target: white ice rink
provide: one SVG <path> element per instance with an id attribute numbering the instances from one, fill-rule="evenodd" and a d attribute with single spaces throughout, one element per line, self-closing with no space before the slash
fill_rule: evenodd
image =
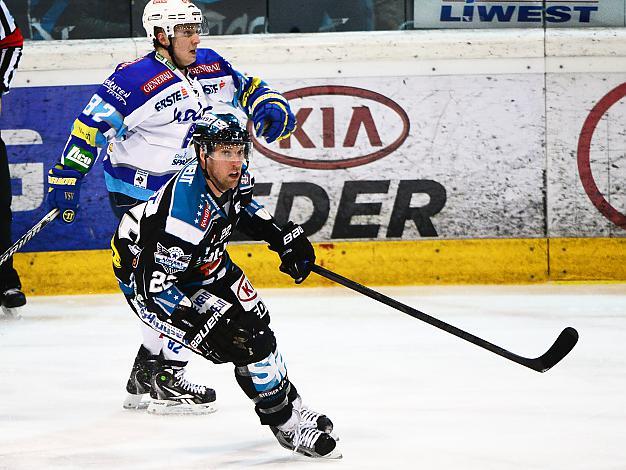
<path id="1" fill-rule="evenodd" d="M 519 354 L 534 357 L 544 353 L 565 326 L 574 326 L 581 339 L 569 356 L 543 375 L 504 359 L 345 288 L 261 290 L 292 379 L 308 404 L 333 418 L 344 458 L 338 461 L 313 461 L 281 449 L 268 429 L 261 427 L 249 401 L 237 386 L 230 365 L 215 366 L 196 356 L 189 365 L 189 377 L 217 389 L 219 411 L 213 415 L 164 417 L 123 410 L 124 387 L 139 341 L 138 320 L 130 313 L 121 295 L 31 298 L 21 321 L 0 320 L 0 469 L 133 469 L 312 468 L 339 469 L 614 470 L 626 468 L 626 284 L 586 285 L 579 284 L 500 287 L 422 287 L 381 289 L 384 293 Z"/>

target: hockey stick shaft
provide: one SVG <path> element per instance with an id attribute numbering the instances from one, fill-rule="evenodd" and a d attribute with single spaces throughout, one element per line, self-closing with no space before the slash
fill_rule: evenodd
<path id="1" fill-rule="evenodd" d="M 569 327 L 563 330 L 555 342 L 546 353 L 537 358 L 525 358 L 458 328 L 402 303 L 385 295 L 313 263 L 311 270 L 317 274 L 371 298 L 429 324 L 498 355 L 539 372 L 547 371 L 567 355 L 578 341 L 578 334 L 575 329 Z"/>
<path id="2" fill-rule="evenodd" d="M 49 212 L 36 224 L 29 230 L 8 249 L 4 252 L 0 258 L 0 267 L 7 261 L 36 235 L 49 223 L 57 217 L 60 212 L 56 207 Z"/>

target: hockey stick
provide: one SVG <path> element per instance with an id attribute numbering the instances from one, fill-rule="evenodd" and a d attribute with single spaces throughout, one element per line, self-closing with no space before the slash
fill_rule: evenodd
<path id="1" fill-rule="evenodd" d="M 36 224 L 29 230 L 6 251 L 2 255 L 0 258 L 0 266 L 4 264 L 8 260 L 27 243 L 49 223 L 57 217 L 60 212 L 57 207 L 49 212 Z"/>
<path id="2" fill-rule="evenodd" d="M 539 372 L 546 372 L 560 361 L 571 351 L 578 341 L 578 333 L 573 327 L 568 327 L 563 330 L 549 350 L 538 358 L 528 358 L 520 356 L 431 316 L 351 280 L 313 263 L 311 270 L 321 276 L 331 280 L 418 319 L 505 358 Z"/>

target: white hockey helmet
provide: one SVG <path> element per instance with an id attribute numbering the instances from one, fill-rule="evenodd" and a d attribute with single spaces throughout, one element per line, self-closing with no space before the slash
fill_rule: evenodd
<path id="1" fill-rule="evenodd" d="M 163 29 L 167 36 L 174 36 L 174 26 L 184 24 L 203 24 L 203 16 L 201 10 L 188 0 L 149 0 L 144 9 L 142 20 L 143 25 L 146 31 L 148 38 L 155 39 L 154 28 L 158 27 Z"/>

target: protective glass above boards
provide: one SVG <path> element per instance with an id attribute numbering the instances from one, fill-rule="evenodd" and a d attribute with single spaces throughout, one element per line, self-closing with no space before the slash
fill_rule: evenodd
<path id="1" fill-rule="evenodd" d="M 266 1 L 234 0 L 193 0 L 193 3 L 203 12 L 204 23 L 202 27 L 203 33 L 212 36 L 224 35 L 265 33 L 266 14 L 267 10 Z M 142 15 L 146 0 L 134 0 L 132 7 L 132 36 L 141 37 L 146 35 L 142 22 Z"/>
<path id="2" fill-rule="evenodd" d="M 257 0 L 194 0 L 194 4 L 200 8 L 204 17 L 203 33 L 212 36 L 239 34 L 306 32 L 325 32 L 387 30 L 405 29 L 412 9 L 413 0 Z M 5 0 L 25 38 L 37 40 L 116 38 L 123 37 L 140 37 L 147 36 L 142 24 L 142 14 L 147 0 Z"/>
<path id="3" fill-rule="evenodd" d="M 5 3 L 14 17 L 25 38 L 37 40 L 76 39 L 94 39 L 127 37 L 131 36 L 131 2 L 126 0 L 5 0 Z"/>
<path id="4" fill-rule="evenodd" d="M 535 1 L 513 0 L 236 0 L 194 0 L 195 4 L 202 10 L 204 17 L 203 33 L 212 36 L 239 34 L 331 32 L 418 29 L 511 28 L 608 27 L 626 27 L 626 0 L 547 0 Z M 142 14 L 147 0 L 4 0 L 26 38 L 35 40 L 140 37 L 146 36 L 142 23 Z"/>
<path id="5" fill-rule="evenodd" d="M 391 30 L 404 29 L 407 24 L 407 14 L 413 1 L 411 0 L 268 0 L 268 33 L 298 33 Z"/>

